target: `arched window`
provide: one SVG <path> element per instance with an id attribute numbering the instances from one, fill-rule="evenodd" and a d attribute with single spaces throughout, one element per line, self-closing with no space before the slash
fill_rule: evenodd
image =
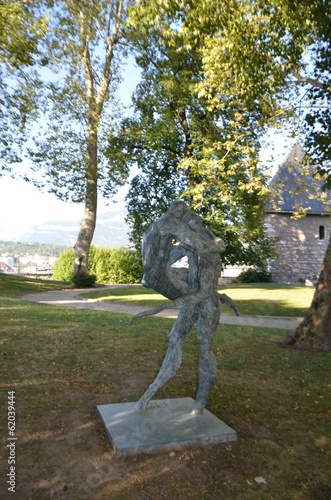
<path id="1" fill-rule="evenodd" d="M 325 226 L 319 226 L 319 240 L 324 240 L 325 238 Z"/>

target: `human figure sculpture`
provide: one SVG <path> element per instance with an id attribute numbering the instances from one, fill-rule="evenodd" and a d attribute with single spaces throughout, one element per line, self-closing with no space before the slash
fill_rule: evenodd
<path id="1" fill-rule="evenodd" d="M 238 312 L 237 308 L 228 297 L 217 293 L 217 286 L 221 268 L 220 254 L 226 248 L 223 242 L 202 225 L 202 219 L 192 211 L 181 201 L 173 201 L 164 215 L 154 222 L 143 236 L 143 259 L 144 273 L 142 285 L 151 288 L 172 300 L 172 302 L 139 314 L 133 318 L 155 313 L 170 307 L 180 307 L 178 317 L 170 332 L 168 349 L 159 373 L 136 404 L 136 409 L 141 410 L 146 409 L 152 397 L 165 383 L 175 375 L 181 363 L 182 355 L 182 345 L 186 336 L 196 322 L 199 344 L 199 383 L 193 413 L 202 413 L 216 376 L 216 362 L 212 349 L 213 335 L 219 322 L 220 310 L 220 302 L 226 302 Z M 189 264 L 185 275 L 172 265 L 185 255 Z"/>

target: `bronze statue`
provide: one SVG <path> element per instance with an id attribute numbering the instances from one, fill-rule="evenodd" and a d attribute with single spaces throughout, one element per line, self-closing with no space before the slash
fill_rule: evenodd
<path id="1" fill-rule="evenodd" d="M 196 322 L 197 324 L 197 335 L 199 342 L 199 384 L 193 411 L 195 413 L 202 413 L 216 376 L 216 362 L 212 349 L 213 336 L 219 322 L 220 310 L 220 302 L 225 302 L 239 314 L 238 310 L 229 297 L 224 294 L 218 294 L 217 287 L 221 269 L 220 253 L 226 249 L 222 240 L 214 236 L 202 223 L 202 219 L 181 201 L 174 201 L 163 215 L 150 226 L 143 238 L 143 259 L 144 273 L 142 284 L 160 293 L 173 301 L 164 305 L 139 314 L 130 321 L 142 316 L 156 313 L 167 308 L 180 307 L 178 317 L 169 334 L 169 346 L 159 373 L 136 404 L 136 409 L 146 409 L 152 397 L 177 371 L 181 363 L 183 340 Z M 173 267 L 173 263 L 186 256 L 188 263 L 187 269 Z"/>

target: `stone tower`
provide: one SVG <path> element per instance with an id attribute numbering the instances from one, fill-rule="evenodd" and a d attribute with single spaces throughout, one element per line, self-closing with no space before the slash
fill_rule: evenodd
<path id="1" fill-rule="evenodd" d="M 270 183 L 272 195 L 266 206 L 266 212 L 265 223 L 269 236 L 277 238 L 276 248 L 279 256 L 269 261 L 269 269 L 275 282 L 300 283 L 308 279 L 314 281 L 319 274 L 330 236 L 331 194 L 328 190 L 324 193 L 321 188 L 322 182 L 318 182 L 313 176 L 316 170 L 307 160 L 305 153 L 299 144 L 294 144 L 289 154 Z"/>

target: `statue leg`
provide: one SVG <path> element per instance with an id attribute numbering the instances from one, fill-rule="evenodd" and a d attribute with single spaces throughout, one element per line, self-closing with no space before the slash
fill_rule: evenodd
<path id="1" fill-rule="evenodd" d="M 193 326 L 197 318 L 197 305 L 190 305 L 181 308 L 177 319 L 169 335 L 169 343 L 166 355 L 159 372 L 155 379 L 149 386 L 143 395 L 135 405 L 136 410 L 146 409 L 151 399 L 162 386 L 175 375 L 181 363 L 182 357 L 182 345 L 187 334 Z"/>
<path id="2" fill-rule="evenodd" d="M 199 341 L 199 384 L 194 406 L 193 413 L 202 413 L 207 401 L 210 392 L 215 380 L 217 372 L 217 366 L 216 359 L 212 351 L 212 343 L 215 330 L 219 323 L 219 307 L 218 298 L 211 297 L 199 304 L 199 315 L 197 329 L 197 334 Z"/>

